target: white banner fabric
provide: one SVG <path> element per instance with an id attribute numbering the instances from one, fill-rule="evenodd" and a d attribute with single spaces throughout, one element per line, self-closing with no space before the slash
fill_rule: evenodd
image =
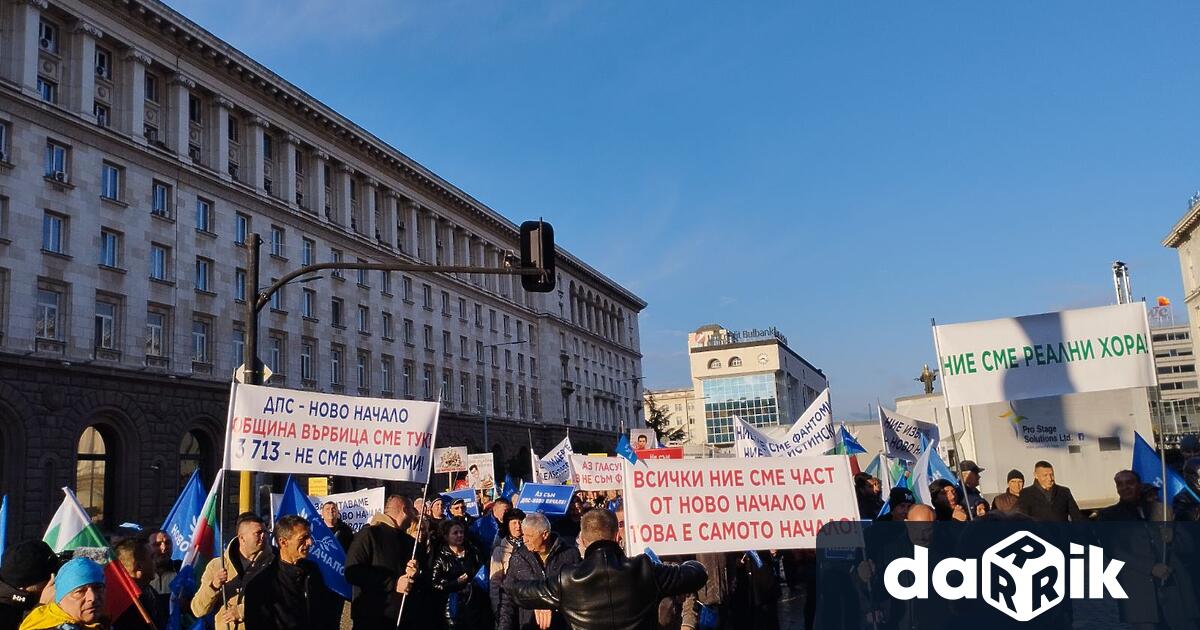
<path id="1" fill-rule="evenodd" d="M 439 411 L 439 403 L 335 395 L 278 388 L 237 384 L 232 391 L 223 467 L 229 470 L 316 475 L 337 475 L 425 483 L 428 479 Z"/>
<path id="2" fill-rule="evenodd" d="M 884 454 L 888 457 L 900 459 L 910 462 L 916 462 L 922 451 L 921 439 L 923 433 L 928 443 L 936 443 L 940 438 L 940 432 L 937 425 L 908 417 L 880 407 L 879 412 Z"/>
<path id="3" fill-rule="evenodd" d="M 940 376 L 948 405 L 954 407 L 1112 389 L 1157 386 L 1157 381 L 1145 306 L 1141 302 L 1010 318 L 934 326 L 935 346 L 939 351 Z"/>
<path id="4" fill-rule="evenodd" d="M 624 459 L 619 457 L 597 457 L 572 454 L 570 458 L 572 473 L 572 484 L 582 491 L 595 491 L 622 490 L 624 481 L 623 470 Z"/>
<path id="5" fill-rule="evenodd" d="M 635 464 L 626 464 L 624 498 L 626 547 L 634 554 L 650 547 L 659 556 L 769 549 L 813 549 L 822 526 L 830 522 L 857 521 L 859 516 L 848 458 L 844 456 L 807 456 L 801 457 L 692 459 L 678 460 L 642 460 Z"/>
<path id="6" fill-rule="evenodd" d="M 740 457 L 797 456 L 822 454 L 836 446 L 837 438 L 837 431 L 833 423 L 829 390 L 827 387 L 809 406 L 793 424 L 786 435 L 780 440 L 773 439 L 748 423 L 736 417 L 734 426 L 735 438 L 734 451 Z"/>
<path id="7" fill-rule="evenodd" d="M 369 524 L 371 518 L 375 515 L 383 512 L 386 496 L 386 489 L 381 487 L 350 492 L 333 494 L 325 496 L 308 495 L 308 498 L 313 505 L 315 511 L 319 514 L 322 505 L 331 500 L 337 505 L 342 521 L 346 522 L 356 534 L 364 526 Z M 272 524 L 283 494 L 270 493 Z"/>
<path id="8" fill-rule="evenodd" d="M 534 475 L 534 482 L 545 484 L 565 484 L 570 478 L 570 464 L 569 457 L 573 452 L 569 437 L 565 437 L 558 445 L 542 458 L 535 460 Z"/>

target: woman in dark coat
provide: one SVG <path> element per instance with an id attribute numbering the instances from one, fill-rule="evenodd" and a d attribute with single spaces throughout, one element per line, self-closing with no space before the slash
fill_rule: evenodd
<path id="1" fill-rule="evenodd" d="M 430 570 L 430 581 L 435 597 L 435 610 L 442 612 L 439 621 L 441 627 L 447 630 L 483 630 L 493 627 L 488 590 L 479 584 L 476 577 L 486 563 L 480 552 L 468 542 L 465 527 L 459 521 L 447 520 L 440 525 L 441 542 L 432 558 Z"/>

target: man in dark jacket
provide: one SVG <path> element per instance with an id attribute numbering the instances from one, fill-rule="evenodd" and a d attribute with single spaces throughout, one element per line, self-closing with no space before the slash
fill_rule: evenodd
<path id="1" fill-rule="evenodd" d="M 351 616 L 355 630 L 394 630 L 404 595 L 413 590 L 413 579 L 416 575 L 418 563 L 412 559 L 415 540 L 405 532 L 410 505 L 406 496 L 394 495 L 387 499 L 384 513 L 375 516 L 355 537 L 347 554 L 345 576 L 353 588 Z M 413 600 L 406 603 L 402 628 L 422 628 L 420 615 L 427 614 L 422 603 Z"/>
<path id="2" fill-rule="evenodd" d="M 335 502 L 328 501 L 321 505 L 321 514 L 324 524 L 329 528 L 344 551 L 348 551 L 351 543 L 354 537 L 354 533 L 351 527 L 340 518 L 340 512 Z"/>
<path id="3" fill-rule="evenodd" d="M 308 520 L 298 515 L 287 515 L 275 522 L 275 535 L 279 550 L 277 558 L 247 585 L 245 596 L 245 626 L 257 630 L 338 630 L 342 600 L 327 588 L 318 566 L 306 558 L 313 542 Z"/>
<path id="4" fill-rule="evenodd" d="M 541 513 L 527 514 L 522 522 L 523 546 L 514 550 L 504 576 L 504 588 L 510 588 L 523 581 L 540 580 L 557 575 L 579 563 L 581 559 L 577 548 L 550 531 L 549 520 Z M 569 627 L 561 612 L 544 609 L 534 609 L 518 607 L 511 597 L 501 595 L 500 601 L 497 630 L 565 630 Z M 539 616 L 545 623 L 539 625 Z"/>
<path id="5" fill-rule="evenodd" d="M 1051 464 L 1045 461 L 1040 461 L 1035 464 L 1035 483 L 1021 490 L 1016 509 L 1037 521 L 1054 522 L 1080 522 L 1084 520 L 1077 504 L 1069 488 L 1055 484 L 1054 470 Z"/>
<path id="6" fill-rule="evenodd" d="M 51 574 L 58 570 L 59 563 L 57 557 L 46 543 L 40 540 L 31 540 L 19 543 L 6 550 L 0 570 L 0 630 L 17 630 L 26 614 L 38 605 L 40 594 L 50 580 Z"/>
<path id="7" fill-rule="evenodd" d="M 661 598 L 686 594 L 702 587 L 708 579 L 703 566 L 695 561 L 688 561 L 678 565 L 656 563 L 644 555 L 628 559 L 616 542 L 618 526 L 615 515 L 607 510 L 593 509 L 582 516 L 580 523 L 579 543 L 585 552 L 581 563 L 558 574 L 534 581 L 518 581 L 505 590 L 518 607 L 533 609 L 558 609 L 574 630 L 640 630 L 654 627 Z"/>

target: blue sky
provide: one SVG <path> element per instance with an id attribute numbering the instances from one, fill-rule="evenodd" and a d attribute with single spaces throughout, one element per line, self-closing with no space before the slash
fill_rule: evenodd
<path id="1" fill-rule="evenodd" d="M 929 317 L 948 323 L 1111 303 L 1110 261 L 1129 262 L 1136 296 L 1169 296 L 1184 317 L 1178 256 L 1159 244 L 1197 189 L 1200 129 L 1199 3 L 895 3 L 475 2 L 402 3 L 385 0 L 188 0 L 172 6 L 514 221 L 541 216 L 554 223 L 559 243 L 649 302 L 639 321 L 648 387 L 687 384 L 686 332 L 711 321 L 737 329 L 779 326 L 795 349 L 830 377 L 835 411 L 841 417 L 865 416 L 868 403 L 920 391 L 915 376 L 933 356 Z"/>

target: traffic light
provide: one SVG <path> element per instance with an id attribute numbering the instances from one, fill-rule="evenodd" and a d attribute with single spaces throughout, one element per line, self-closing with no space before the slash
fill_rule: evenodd
<path id="1" fill-rule="evenodd" d="M 532 292 L 551 292 L 556 286 L 555 262 L 556 258 L 552 225 L 543 221 L 524 221 L 520 227 L 521 269 L 537 269 L 544 272 L 540 275 L 522 275 L 521 280 L 523 289 Z"/>

